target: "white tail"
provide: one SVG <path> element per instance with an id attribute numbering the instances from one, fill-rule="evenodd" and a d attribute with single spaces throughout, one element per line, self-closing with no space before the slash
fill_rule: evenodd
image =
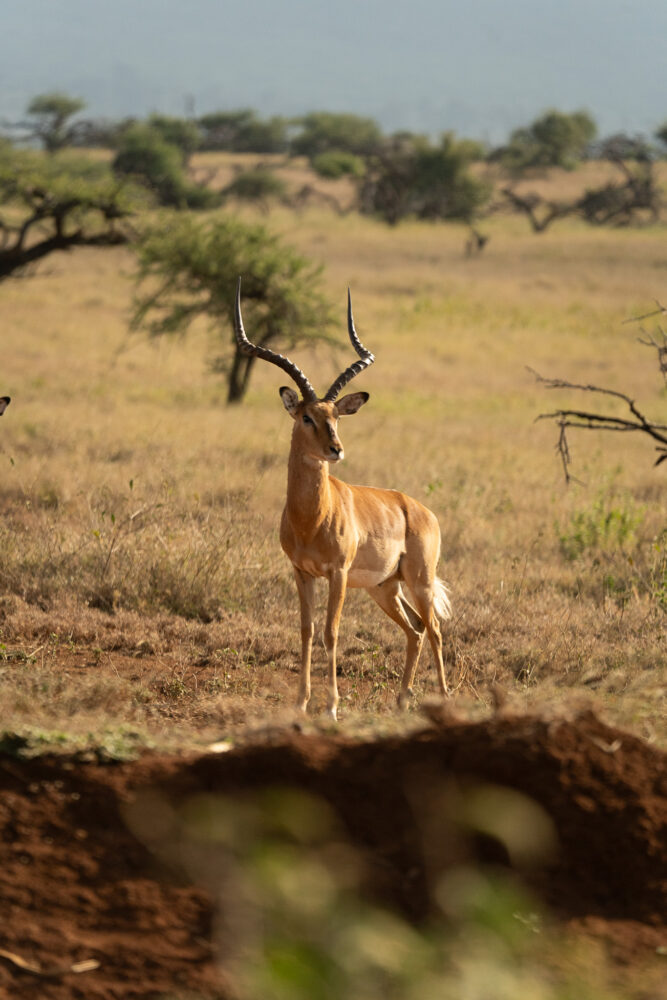
<path id="1" fill-rule="evenodd" d="M 449 590 L 445 583 L 440 578 L 436 577 L 434 584 L 434 592 L 433 607 L 435 612 L 438 617 L 444 620 L 451 619 L 452 615 L 452 610 Z"/>

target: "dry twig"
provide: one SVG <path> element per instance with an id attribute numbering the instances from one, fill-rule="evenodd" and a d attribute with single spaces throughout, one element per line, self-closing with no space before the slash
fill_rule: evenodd
<path id="1" fill-rule="evenodd" d="M 574 478 L 570 472 L 571 457 L 567 437 L 567 430 L 571 428 L 623 432 L 643 432 L 658 442 L 656 466 L 667 460 L 667 425 L 655 423 L 647 418 L 638 408 L 635 402 L 625 393 L 589 384 L 580 384 L 557 378 L 545 378 L 532 369 L 528 368 L 538 381 L 549 389 L 567 389 L 604 395 L 621 400 L 626 404 L 631 414 L 630 418 L 626 418 L 577 409 L 561 409 L 548 413 L 540 414 L 536 419 L 553 419 L 561 429 L 556 447 L 562 462 L 566 483 L 570 483 Z M 664 345 L 653 339 L 639 341 L 657 348 L 660 367 L 664 378 L 667 367 L 667 341 L 663 335 Z"/>

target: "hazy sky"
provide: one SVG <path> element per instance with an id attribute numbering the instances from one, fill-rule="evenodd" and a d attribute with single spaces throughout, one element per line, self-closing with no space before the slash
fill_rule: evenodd
<path id="1" fill-rule="evenodd" d="M 190 97 L 198 114 L 224 108 L 254 107 L 259 113 L 293 115 L 316 109 L 348 111 L 375 117 L 386 130 L 405 128 L 435 133 L 451 128 L 466 136 L 497 142 L 550 106 L 569 111 L 585 107 L 595 118 L 603 135 L 617 130 L 650 132 L 667 119 L 667 89 L 664 84 L 667 35 L 667 0 L 427 0 L 240 0 L 234 4 L 223 0 L 0 0 L 0 118 L 17 117 L 34 94 L 57 89 L 85 98 L 91 115 L 114 117 L 158 111 L 183 115 Z"/>

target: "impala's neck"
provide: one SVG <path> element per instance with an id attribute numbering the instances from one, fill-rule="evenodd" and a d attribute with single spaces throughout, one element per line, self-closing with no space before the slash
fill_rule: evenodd
<path id="1" fill-rule="evenodd" d="M 331 503 L 328 462 L 308 456 L 293 440 L 289 456 L 286 507 L 292 526 L 301 533 L 308 535 L 317 529 L 327 516 Z"/>

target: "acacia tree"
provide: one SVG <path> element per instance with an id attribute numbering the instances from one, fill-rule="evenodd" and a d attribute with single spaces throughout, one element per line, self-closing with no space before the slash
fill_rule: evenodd
<path id="1" fill-rule="evenodd" d="M 6 214 L 0 214 L 0 280 L 16 273 L 57 250 L 65 250 L 80 246 L 107 246 L 128 242 L 132 235 L 130 219 L 138 203 L 138 195 L 130 185 L 118 183 L 105 165 L 63 154 L 47 158 L 33 151 L 16 150 L 8 143 L 0 143 L 0 203 Z"/>
<path id="2" fill-rule="evenodd" d="M 9 124 L 12 132 L 19 131 L 24 139 L 37 139 L 48 153 L 55 152 L 72 143 L 78 127 L 70 122 L 71 118 L 86 106 L 84 100 L 59 92 L 51 92 L 33 97 L 26 109 L 27 120 Z"/>
<path id="3" fill-rule="evenodd" d="M 558 167 L 571 169 L 582 159 L 588 146 L 595 137 L 597 130 L 595 120 L 585 111 L 566 113 L 550 109 L 527 126 L 512 131 L 508 144 L 494 151 L 491 158 L 500 162 L 514 173 L 522 173 L 526 168 L 541 167 Z"/>
<path id="4" fill-rule="evenodd" d="M 392 226 L 410 214 L 422 219 L 448 219 L 472 221 L 490 197 L 491 187 L 468 170 L 472 162 L 481 157 L 481 148 L 478 143 L 457 139 L 453 133 L 445 133 L 436 145 L 424 137 L 399 135 L 385 142 L 367 161 L 365 174 L 360 183 L 359 201 L 362 213 L 378 215 Z"/>
<path id="5" fill-rule="evenodd" d="M 185 171 L 183 149 L 166 140 L 163 127 L 158 128 L 151 124 L 132 122 L 121 134 L 118 141 L 118 148 L 112 164 L 113 172 L 120 177 L 131 178 L 146 187 L 163 206 L 179 208 L 202 209 L 214 207 L 220 200 L 216 193 L 204 186 L 190 181 Z"/>
<path id="6" fill-rule="evenodd" d="M 185 333 L 196 318 L 206 315 L 225 346 L 212 365 L 226 376 L 229 403 L 241 402 L 247 390 L 255 359 L 240 353 L 234 335 L 234 304 L 238 277 L 242 276 L 246 322 L 254 343 L 277 350 L 289 350 L 298 342 L 335 341 L 328 331 L 332 321 L 331 308 L 321 289 L 320 269 L 260 225 L 249 225 L 228 217 L 200 223 L 188 215 L 166 218 L 141 236 L 138 243 L 139 267 L 133 326 L 147 329 L 151 336 Z"/>
<path id="7" fill-rule="evenodd" d="M 365 156 L 375 151 L 382 141 L 382 132 L 377 123 L 372 119 L 349 113 L 335 113 L 318 111 L 309 113 L 294 122 L 301 129 L 291 142 L 291 151 L 293 155 L 303 155 L 312 160 L 320 154 L 333 151 L 344 152 Z"/>
<path id="8" fill-rule="evenodd" d="M 201 141 L 200 130 L 194 121 L 183 118 L 158 114 L 152 114 L 149 118 L 147 124 L 161 134 L 166 143 L 179 149 L 182 158 L 183 166 L 187 166 L 193 153 L 200 147 Z"/>
<path id="9" fill-rule="evenodd" d="M 643 221 L 658 222 L 663 196 L 653 161 L 649 158 L 638 158 L 633 162 L 626 162 L 611 151 L 606 157 L 620 171 L 621 181 L 610 181 L 599 187 L 587 189 L 581 197 L 569 202 L 547 199 L 535 192 L 520 194 L 511 187 L 503 189 L 502 193 L 514 210 L 526 215 L 535 234 L 543 232 L 554 222 L 568 216 L 578 216 L 591 225 L 628 225 Z"/>
<path id="10" fill-rule="evenodd" d="M 199 118 L 197 123 L 201 136 L 201 148 L 207 150 L 218 150 L 240 152 L 275 153 L 285 153 L 288 148 L 288 119 L 277 116 L 262 121 L 253 109 L 243 109 L 236 111 L 220 111 L 210 113 Z"/>

